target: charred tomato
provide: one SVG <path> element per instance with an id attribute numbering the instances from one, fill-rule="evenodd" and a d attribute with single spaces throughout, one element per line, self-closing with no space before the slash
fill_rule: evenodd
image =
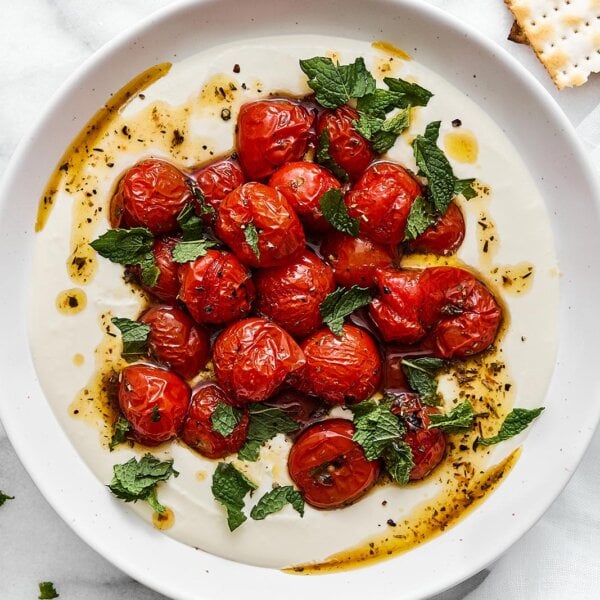
<path id="1" fill-rule="evenodd" d="M 461 210 L 455 203 L 451 203 L 446 213 L 414 240 L 410 241 L 407 245 L 411 252 L 416 252 L 429 253 L 442 256 L 452 255 L 461 245 L 465 235 L 465 223 Z"/>

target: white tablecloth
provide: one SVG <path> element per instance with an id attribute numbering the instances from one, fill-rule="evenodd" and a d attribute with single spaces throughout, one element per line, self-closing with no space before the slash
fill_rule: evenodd
<path id="1" fill-rule="evenodd" d="M 5 0 L 0 21 L 0 174 L 3 172 L 18 141 L 65 77 L 102 44 L 152 11 L 170 4 L 170 0 Z M 596 434 L 594 441 L 579 469 L 559 499 L 534 528 L 494 565 L 453 590 L 440 595 L 434 600 L 564 600 L 598 600 L 600 596 L 600 518 L 598 510 L 600 495 L 600 434 Z M 154 600 L 162 597 L 130 579 L 90 549 L 64 524 L 43 499 L 20 464 L 0 425 L 0 489 L 17 497 L 0 508 L 0 600 L 28 600 L 38 597 L 38 581 L 54 581 L 62 599 L 111 600 Z M 505 48 L 531 71 L 553 95 L 578 130 L 600 172 L 600 76 L 595 76 L 585 87 L 557 92 L 529 48 L 513 44 L 505 39 L 513 20 L 501 0 L 428 0 L 468 22 Z M 16 398 L 2 401 L 21 401 Z"/>

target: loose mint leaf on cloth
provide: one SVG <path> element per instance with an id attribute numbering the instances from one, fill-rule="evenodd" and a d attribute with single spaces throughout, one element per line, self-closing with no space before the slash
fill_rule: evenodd
<path id="1" fill-rule="evenodd" d="M 12 496 L 10 496 L 6 494 L 0 490 L 0 506 L 2 506 L 5 502 L 9 500 L 13 500 L 15 498 Z"/>
<path id="2" fill-rule="evenodd" d="M 258 244 L 258 231 L 256 227 L 252 221 L 244 226 L 244 231 L 245 241 L 249 244 L 251 248 L 257 259 L 260 259 L 260 252 Z"/>
<path id="3" fill-rule="evenodd" d="M 178 223 L 182 231 L 184 241 L 192 241 L 201 239 L 203 232 L 203 222 L 201 218 L 196 215 L 194 205 L 191 201 L 183 208 L 177 217 Z"/>
<path id="4" fill-rule="evenodd" d="M 359 220 L 349 216 L 344 200 L 343 193 L 338 189 L 330 189 L 322 195 L 319 201 L 322 213 L 328 223 L 338 230 L 354 237 L 358 236 L 359 230 Z"/>
<path id="5" fill-rule="evenodd" d="M 174 262 L 180 263 L 191 262 L 202 256 L 206 255 L 208 249 L 215 247 L 218 242 L 204 239 L 179 242 L 175 245 L 172 251 L 172 255 Z"/>
<path id="6" fill-rule="evenodd" d="M 438 216 L 431 204 L 425 196 L 418 196 L 414 201 L 411 207 L 407 221 L 405 232 L 404 241 L 414 240 L 431 226 L 436 223 Z"/>
<path id="7" fill-rule="evenodd" d="M 474 420 L 476 413 L 470 401 L 463 401 L 450 411 L 444 414 L 429 414 L 431 424 L 428 428 L 439 428 L 451 432 L 461 430 L 470 429 L 473 425 Z"/>
<path id="8" fill-rule="evenodd" d="M 260 520 L 264 519 L 269 515 L 278 512 L 287 504 L 291 504 L 294 509 L 303 517 L 304 513 L 304 501 L 302 496 L 299 491 L 290 486 L 284 486 L 273 489 L 262 496 L 258 502 L 253 508 L 250 514 L 251 518 L 255 520 Z"/>
<path id="9" fill-rule="evenodd" d="M 155 263 L 152 248 L 154 236 L 147 228 L 138 227 L 129 229 L 111 229 L 89 244 L 101 255 L 115 263 L 126 265 L 141 265 L 142 282 L 151 287 L 157 283 L 160 272 Z"/>
<path id="10" fill-rule="evenodd" d="M 405 442 L 401 440 L 394 440 L 391 444 L 386 447 L 383 452 L 381 457 L 388 472 L 393 481 L 401 485 L 407 484 L 410 478 L 410 474 L 414 466 L 413 454 L 409 445 Z"/>
<path id="11" fill-rule="evenodd" d="M 443 216 L 454 196 L 454 188 L 456 179 L 453 173 L 451 165 L 445 155 L 436 143 L 440 122 L 429 123 L 424 135 L 418 135 L 413 142 L 413 153 L 420 173 L 427 178 L 431 199 L 437 211 Z"/>
<path id="12" fill-rule="evenodd" d="M 215 499 L 225 507 L 227 512 L 227 520 L 230 531 L 233 531 L 247 520 L 246 516 L 242 511 L 245 505 L 244 499 L 248 492 L 251 492 L 257 489 L 257 485 L 236 469 L 232 464 L 228 463 L 220 462 L 217 467 L 213 475 L 211 490 Z"/>
<path id="13" fill-rule="evenodd" d="M 437 384 L 435 377 L 438 373 L 446 364 L 444 360 L 436 358 L 415 358 L 413 359 L 402 359 L 402 367 L 411 388 L 419 394 L 423 403 L 430 405 L 438 405 Z"/>
<path id="14" fill-rule="evenodd" d="M 541 407 L 533 409 L 515 408 L 507 415 L 499 430 L 498 434 L 492 437 L 478 439 L 478 444 L 485 445 L 493 445 L 511 438 L 517 435 L 526 429 L 531 422 L 543 412 L 544 407 Z"/>
<path id="15" fill-rule="evenodd" d="M 241 421 L 243 413 L 240 409 L 234 407 L 223 402 L 218 402 L 217 406 L 211 416 L 211 422 L 214 431 L 224 436 L 230 435 Z"/>
<path id="16" fill-rule="evenodd" d="M 315 157 L 315 161 L 322 166 L 327 169 L 340 181 L 345 183 L 349 181 L 348 173 L 341 167 L 337 163 L 330 154 L 330 137 L 327 129 L 324 129 L 319 136 L 317 148 Z"/>
<path id="17" fill-rule="evenodd" d="M 368 288 L 363 288 L 355 285 L 350 288 L 339 287 L 333 292 L 327 295 L 319 307 L 324 324 L 328 326 L 335 335 L 341 336 L 343 332 L 344 319 L 357 309 L 368 304 L 371 300 L 371 296 Z"/>
<path id="18" fill-rule="evenodd" d="M 375 79 L 366 68 L 363 57 L 357 58 L 354 63 L 347 65 L 341 65 L 334 63 L 329 57 L 315 57 L 299 61 L 302 70 L 308 77 L 308 84 L 315 93 L 316 101 L 326 108 L 334 109 L 348 102 L 349 98 L 360 98 L 375 91 L 376 85 Z"/>
<path id="19" fill-rule="evenodd" d="M 158 502 L 156 495 L 156 487 L 159 482 L 168 480 L 172 475 L 177 476 L 178 472 L 173 469 L 173 460 L 161 461 L 147 452 L 139 461 L 133 458 L 122 464 L 113 465 L 113 479 L 108 487 L 115 496 L 127 502 L 135 502 L 139 500 L 147 501 L 157 513 L 162 513 L 167 509 Z"/>
<path id="20" fill-rule="evenodd" d="M 151 331 L 151 326 L 147 324 L 142 323 L 125 318 L 114 317 L 110 321 L 118 328 L 121 333 L 122 341 L 122 356 L 129 362 L 135 361 L 141 356 L 145 355 L 147 351 L 148 338 Z"/>
<path id="21" fill-rule="evenodd" d="M 256 403 L 249 406 L 250 421 L 249 425 L 247 438 L 245 443 L 238 453 L 238 459 L 248 461 L 255 461 L 259 458 L 260 449 L 265 442 L 271 439 L 279 433 L 290 433 L 299 429 L 299 424 L 288 416 L 283 410 Z"/>
<path id="22" fill-rule="evenodd" d="M 109 444 L 109 450 L 112 452 L 117 446 L 125 441 L 127 433 L 130 431 L 131 427 L 130 423 L 124 418 L 120 416 L 114 424 L 113 429 L 113 434 L 111 440 Z"/>
<path id="23" fill-rule="evenodd" d="M 356 430 L 352 438 L 363 447 L 367 460 L 374 460 L 381 457 L 388 446 L 393 442 L 398 440 L 405 434 L 405 429 L 398 417 L 391 412 L 391 402 L 383 402 L 379 403 L 368 401 L 350 407 L 354 414 L 354 423 Z"/>
<path id="24" fill-rule="evenodd" d="M 431 92 L 415 83 L 411 83 L 398 78 L 384 77 L 384 83 L 388 86 L 389 90 L 400 95 L 404 103 L 403 107 L 412 106 L 426 106 L 433 95 Z"/>
<path id="25" fill-rule="evenodd" d="M 38 583 L 39 590 L 39 594 L 38 599 L 41 600 L 52 600 L 59 597 L 59 595 L 57 592 L 53 583 L 48 581 Z"/>

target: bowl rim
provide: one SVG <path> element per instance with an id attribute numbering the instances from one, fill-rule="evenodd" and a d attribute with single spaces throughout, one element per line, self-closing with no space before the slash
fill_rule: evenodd
<path id="1" fill-rule="evenodd" d="M 106 522 L 97 514 L 88 520 L 71 512 L 64 501 L 70 495 L 77 496 L 80 491 L 96 480 L 78 455 L 70 457 L 69 465 L 77 470 L 79 481 L 68 481 L 51 462 L 52 456 L 40 456 L 32 452 L 22 431 L 27 412 L 26 408 L 14 408 L 6 400 L 11 390 L 17 392 L 17 386 L 12 378 L 0 404 L 0 415 L 10 440 L 25 468 L 52 507 L 84 541 L 117 567 L 148 586 L 167 595 L 175 593 L 177 598 L 193 598 L 193 589 L 173 588 L 173 583 L 158 568 L 158 561 L 150 561 L 144 565 L 127 559 L 126 550 L 145 543 L 153 547 L 157 540 L 141 521 L 132 522 L 129 512 L 107 501 L 93 502 L 93 507 L 107 508 L 111 530 L 126 530 L 127 537 L 113 540 L 96 536 L 99 527 L 106 527 Z M 6 170 L 0 194 L 0 219 L 5 227 L 10 225 L 8 199 L 22 175 L 32 143 L 46 127 L 48 119 L 58 110 L 68 96 L 77 92 L 78 84 L 85 74 L 102 67 L 104 61 L 123 51 L 145 35 L 164 19 L 182 16 L 188 11 L 218 4 L 217 0 L 182 0 L 160 9 L 106 44 L 86 60 L 60 87 L 29 133 L 23 137 Z M 551 117 L 590 190 L 598 208 L 600 188 L 592 168 L 571 124 L 551 96 L 531 74 L 504 49 L 457 18 L 432 5 L 411 0 L 375 0 L 374 4 L 408 8 L 443 28 L 465 36 L 502 63 Z M 570 449 L 567 472 L 548 483 L 544 491 L 543 500 L 538 498 L 523 512 L 515 528 L 502 532 L 501 541 L 470 556 L 461 570 L 443 574 L 414 586 L 407 598 L 422 598 L 442 591 L 459 583 L 488 565 L 520 538 L 543 514 L 567 483 L 589 444 L 600 416 L 600 405 L 590 409 L 591 425 L 583 429 Z M 297 588 L 299 595 L 322 592 L 326 588 L 325 579 L 347 591 L 355 586 L 366 590 L 375 576 L 385 580 L 380 588 L 391 595 L 398 592 L 390 586 L 389 573 L 394 560 L 377 563 L 368 568 L 316 577 L 293 578 L 278 571 L 236 563 L 199 551 L 207 569 L 217 578 L 231 569 L 238 570 L 241 577 L 258 575 L 261 585 L 242 587 L 253 597 L 256 590 L 258 598 L 266 584 L 284 585 L 285 580 Z M 14 360 L 27 358 L 5 343 L 0 355 L 4 367 L 17 364 Z M 179 557 L 183 555 L 177 547 L 183 545 L 162 535 L 164 549 Z M 59 425 L 54 438 L 61 452 L 71 446 Z M 224 581 L 211 583 L 208 598 L 222 598 Z M 50 409 L 42 407 L 40 418 L 48 419 L 58 425 Z M 592 387 L 592 399 L 599 397 L 597 381 L 594 392 Z M 13 331 L 22 332 L 24 323 L 20 322 Z M 4 291 L 7 306 L 15 306 Z M 486 509 L 489 499 L 483 505 L 483 512 L 494 513 Z M 0 242 L 5 247 L 8 238 L 3 236 Z M 185 554 L 190 556 L 193 550 L 186 546 Z M 33 369 L 30 357 L 26 367 Z M 19 297 L 24 297 L 22 285 Z M 535 430 L 531 437 L 539 438 Z"/>

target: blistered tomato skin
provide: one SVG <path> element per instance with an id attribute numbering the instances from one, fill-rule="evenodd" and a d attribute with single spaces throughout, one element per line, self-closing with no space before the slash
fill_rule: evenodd
<path id="1" fill-rule="evenodd" d="M 216 161 L 198 170 L 191 175 L 192 179 L 196 182 L 200 190 L 204 196 L 205 202 L 216 211 L 214 215 L 204 214 L 205 220 L 210 222 L 216 218 L 216 212 L 222 200 L 232 191 L 244 183 L 246 179 L 243 172 L 237 162 L 229 158 Z M 201 214 L 201 210 L 196 211 Z"/>
<path id="2" fill-rule="evenodd" d="M 244 317 L 250 312 L 252 303 L 255 297 L 255 289 L 249 270 L 241 264 L 234 255 L 226 251 L 208 250 L 206 255 L 191 262 L 185 263 L 179 269 L 180 286 L 179 297 L 185 304 L 192 317 L 199 323 L 222 324 Z"/>
<path id="3" fill-rule="evenodd" d="M 369 309 L 369 315 L 377 327 L 383 339 L 388 342 L 393 341 L 410 344 L 418 341 L 426 335 L 426 331 L 421 321 L 421 310 L 424 300 L 420 279 L 421 271 L 413 270 L 399 270 L 387 268 L 378 270 L 375 277 L 378 288 L 379 295 L 370 302 Z"/>
<path id="4" fill-rule="evenodd" d="M 439 218 L 437 222 L 426 230 L 414 240 L 408 243 L 408 247 L 413 252 L 429 253 L 441 256 L 447 256 L 453 254 L 461 245 L 465 235 L 465 223 L 461 210 L 455 203 L 451 203 L 445 215 Z"/>
<path id="5" fill-rule="evenodd" d="M 187 384 L 173 372 L 156 366 L 144 364 L 134 364 L 124 368 L 121 373 L 118 394 L 119 406 L 124 416 L 131 424 L 135 439 L 144 445 L 156 445 L 174 438 L 180 431 L 187 411 L 190 397 L 190 390 Z"/>
<path id="6" fill-rule="evenodd" d="M 353 423 L 344 419 L 330 419 L 312 425 L 300 435 L 291 448 L 288 459 L 288 470 L 291 478 L 302 493 L 306 502 L 315 508 L 324 509 L 335 509 L 352 503 L 365 494 L 376 481 L 380 470 L 379 461 L 368 461 L 361 446 L 352 440 L 355 429 Z"/>
<path id="7" fill-rule="evenodd" d="M 254 267 L 270 267 L 289 263 L 304 250 L 305 243 L 304 231 L 298 217 L 285 197 L 275 189 L 261 183 L 251 182 L 241 186 L 229 194 L 219 206 L 216 227 L 217 236 L 231 248 L 242 263 Z M 258 254 L 246 240 L 246 229 L 252 225 L 258 233 Z"/>
<path id="8" fill-rule="evenodd" d="M 326 236 L 321 246 L 321 252 L 324 258 L 331 266 L 337 284 L 346 287 L 357 285 L 361 287 L 373 287 L 375 283 L 375 275 L 378 268 L 391 266 L 395 260 L 388 247 L 376 243 L 365 237 L 353 237 L 341 232 L 335 232 Z"/>
<path id="9" fill-rule="evenodd" d="M 429 337 L 437 355 L 443 358 L 462 358 L 482 352 L 494 342 L 502 320 L 502 311 L 491 292 L 469 272 L 455 267 L 435 267 L 424 270 L 419 281 L 425 299 L 421 313 L 422 324 L 430 330 Z"/>
<path id="10" fill-rule="evenodd" d="M 302 342 L 301 347 L 306 359 L 306 364 L 292 377 L 292 383 L 298 390 L 321 398 L 327 402 L 335 405 L 356 403 L 368 398 L 379 388 L 382 372 L 382 361 L 377 347 L 372 337 L 363 329 L 347 324 L 343 326 L 343 334 L 338 337 L 327 328 L 320 329 Z"/>
<path id="11" fill-rule="evenodd" d="M 153 286 L 144 285 L 141 281 L 141 268 L 137 265 L 132 265 L 127 268 L 128 272 L 133 275 L 142 288 L 164 302 L 176 303 L 179 291 L 179 265 L 173 260 L 172 253 L 174 247 L 181 239 L 174 237 L 167 237 L 163 238 L 156 238 L 153 243 L 152 250 L 155 265 L 159 270 L 158 282 Z"/>
<path id="12" fill-rule="evenodd" d="M 324 193 L 332 189 L 341 189 L 341 184 L 328 170 L 315 163 L 307 162 L 293 162 L 280 167 L 270 178 L 268 185 L 276 189 L 284 195 L 307 228 L 314 232 L 320 233 L 331 231 L 331 227 L 324 217 L 320 207 L 320 200 Z"/>
<path id="13" fill-rule="evenodd" d="M 347 172 L 351 181 L 357 180 L 376 157 L 369 142 L 354 129 L 353 122 L 359 119 L 359 115 L 356 110 L 348 106 L 343 106 L 331 111 L 324 111 L 319 118 L 317 129 L 319 135 L 326 129 L 328 133 L 330 142 L 330 154 L 337 164 Z"/>
<path id="14" fill-rule="evenodd" d="M 217 459 L 238 452 L 245 442 L 249 424 L 249 416 L 247 409 L 242 409 L 242 415 L 240 421 L 229 435 L 224 436 L 214 430 L 211 418 L 219 403 L 231 404 L 223 390 L 213 383 L 207 383 L 192 390 L 190 406 L 181 433 L 181 439 L 189 446 L 202 455 L 212 459 Z"/>
<path id="15" fill-rule="evenodd" d="M 172 232 L 178 228 L 177 216 L 192 199 L 191 191 L 186 176 L 174 166 L 164 160 L 148 159 L 138 163 L 128 170 L 119 183 L 111 204 L 111 223 L 113 227 L 125 226 L 130 227 L 146 227 L 155 235 Z"/>
<path id="16" fill-rule="evenodd" d="M 398 164 L 387 162 L 378 162 L 368 168 L 350 191 L 346 194 L 345 201 L 350 216 L 360 220 L 360 233 L 373 241 L 386 245 L 395 245 L 400 243 L 404 238 L 407 221 L 413 201 L 421 194 L 421 187 L 406 170 Z"/>
<path id="17" fill-rule="evenodd" d="M 140 317 L 139 321 L 151 326 L 148 343 L 151 356 L 159 362 L 170 368 L 185 379 L 189 379 L 198 374 L 200 370 L 204 368 L 209 358 L 210 350 L 210 343 L 208 333 L 193 321 L 186 313 L 177 308 L 169 306 L 156 306 L 151 308 Z"/>
<path id="18" fill-rule="evenodd" d="M 295 338 L 303 338 L 322 326 L 320 307 L 326 296 L 335 290 L 334 278 L 330 267 L 313 253 L 306 251 L 293 262 L 285 266 L 262 269 L 256 272 L 254 276 L 257 293 L 256 309 L 258 313 L 276 322 Z"/>
<path id="19" fill-rule="evenodd" d="M 213 359 L 216 377 L 219 384 L 231 399 L 238 404 L 263 401 L 273 395 L 290 374 L 304 365 L 305 359 L 302 350 L 289 334 L 276 324 L 261 318 L 250 318 L 233 323 L 221 333 L 214 344 Z"/>
<path id="20" fill-rule="evenodd" d="M 277 168 L 286 163 L 302 159 L 313 139 L 313 130 L 314 114 L 303 105 L 287 100 L 262 100 L 245 104 L 240 109 L 237 124 L 237 149 L 241 165 L 249 180 L 259 180 L 269 177 Z"/>

